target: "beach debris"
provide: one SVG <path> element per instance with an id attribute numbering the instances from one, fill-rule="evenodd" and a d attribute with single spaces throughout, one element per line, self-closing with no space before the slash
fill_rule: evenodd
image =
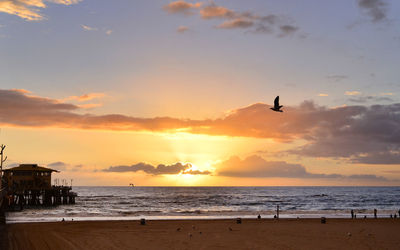
<path id="1" fill-rule="evenodd" d="M 199 233 L 200 234 L 202 234 L 201 230 Z"/>
<path id="2" fill-rule="evenodd" d="M 143 217 L 140 221 L 140 225 L 145 225 L 146 223 L 146 222 L 144 218 Z"/>
<path id="3" fill-rule="evenodd" d="M 236 221 L 237 224 L 241 224 L 242 222 L 241 218 L 237 218 Z"/>
<path id="4" fill-rule="evenodd" d="M 192 229 L 195 230 L 196 229 L 195 225 L 192 225 Z"/>
<path id="5" fill-rule="evenodd" d="M 229 226 L 229 231 L 233 231 L 234 230 L 230 227 Z"/>
<path id="6" fill-rule="evenodd" d="M 192 237 L 192 233 L 188 233 L 188 236 L 191 238 Z"/>
<path id="7" fill-rule="evenodd" d="M 347 234 L 349 237 L 352 236 L 352 235 L 349 231 Z"/>
<path id="8" fill-rule="evenodd" d="M 326 224 L 326 217 L 321 217 L 321 224 Z"/>
<path id="9" fill-rule="evenodd" d="M 180 226 L 179 228 L 176 229 L 176 231 L 180 232 L 181 230 Z"/>

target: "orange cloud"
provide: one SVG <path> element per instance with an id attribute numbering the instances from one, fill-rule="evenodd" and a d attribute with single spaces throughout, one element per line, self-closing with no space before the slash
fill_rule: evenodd
<path id="1" fill-rule="evenodd" d="M 218 26 L 216 27 L 226 29 L 242 28 L 246 28 L 250 27 L 254 25 L 254 22 L 252 21 L 240 18 L 236 18 L 238 19 L 230 20 L 226 21 Z"/>
<path id="2" fill-rule="evenodd" d="M 33 96 L 19 90 L 0 90 L 0 125 L 5 126 L 36 127 L 47 127 L 131 131 L 174 132 L 181 132 L 221 136 L 237 136 L 259 138 L 268 138 L 283 142 L 288 142 L 298 139 L 306 140 L 306 145 L 287 151 L 292 154 L 314 157 L 340 157 L 347 158 L 349 162 L 369 164 L 400 164 L 400 103 L 384 105 L 362 106 L 347 106 L 332 108 L 316 106 L 312 101 L 306 101 L 295 107 L 286 107 L 283 113 L 272 112 L 269 105 L 262 103 L 258 103 L 242 108 L 234 110 L 225 116 L 217 119 L 196 120 L 167 117 L 142 118 L 116 114 L 95 115 L 88 113 L 82 115 L 78 111 L 82 108 L 78 105 L 58 102 L 58 100 Z"/>
<path id="3" fill-rule="evenodd" d="M 277 30 L 277 37 L 283 37 L 292 35 L 299 30 L 299 27 L 293 25 L 291 19 L 283 16 L 278 16 L 274 14 L 266 15 L 259 15 L 250 11 L 234 11 L 222 6 L 217 5 L 212 1 L 206 4 L 198 3 L 194 4 L 181 0 L 164 6 L 164 10 L 170 13 L 194 14 L 194 10 L 198 10 L 201 18 L 206 20 L 213 19 L 220 19 L 224 21 L 215 27 L 222 29 L 246 29 L 254 33 L 261 33 L 270 34 Z"/>
<path id="4" fill-rule="evenodd" d="M 177 32 L 180 33 L 184 33 L 190 29 L 186 26 L 180 26 L 177 28 Z"/>
<path id="5" fill-rule="evenodd" d="M 206 19 L 217 18 L 230 18 L 234 16 L 235 14 L 235 12 L 224 7 L 212 4 L 212 5 L 207 6 L 200 10 L 200 14 L 202 18 Z"/>
<path id="6" fill-rule="evenodd" d="M 106 95 L 103 93 L 89 93 L 79 96 L 70 96 L 66 98 L 63 99 L 63 101 L 74 100 L 82 102 L 87 101 L 104 97 Z"/>
<path id="7" fill-rule="evenodd" d="M 249 178 L 270 178 L 279 177 L 283 178 L 322 179 L 348 179 L 374 181 L 388 181 L 387 179 L 381 176 L 371 175 L 367 174 L 359 175 L 324 174 L 308 172 L 304 166 L 300 164 L 291 164 L 284 161 L 267 161 L 261 157 L 256 155 L 252 155 L 242 160 L 238 157 L 234 156 L 216 166 L 218 170 L 217 175 L 222 176 Z"/>
<path id="8" fill-rule="evenodd" d="M 169 12 L 170 13 L 178 13 L 189 14 L 193 13 L 190 11 L 193 9 L 200 8 L 202 4 L 201 2 L 195 3 L 189 3 L 182 0 L 178 0 L 180 1 L 175 1 L 168 4 L 163 7 L 165 11 Z"/>
<path id="9" fill-rule="evenodd" d="M 9 14 L 18 16 L 28 21 L 40 20 L 44 18 L 39 11 L 40 8 L 47 8 L 45 2 L 48 2 L 58 4 L 68 5 L 75 4 L 82 0 L 0 0 L 0 12 L 4 12 Z"/>
<path id="10" fill-rule="evenodd" d="M 361 95 L 361 92 L 357 91 L 345 91 L 345 95 L 346 95 L 350 96 Z"/>

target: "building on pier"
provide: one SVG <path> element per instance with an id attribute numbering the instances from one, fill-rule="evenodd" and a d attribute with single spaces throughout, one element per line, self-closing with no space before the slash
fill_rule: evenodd
<path id="1" fill-rule="evenodd" d="M 9 190 L 18 191 L 41 189 L 51 189 L 51 176 L 52 172 L 59 172 L 59 171 L 52 169 L 39 166 L 36 164 L 22 164 L 17 167 L 12 168 L 3 170 L 4 174 L 3 178 Z"/>
<path id="2" fill-rule="evenodd" d="M 6 189 L 5 203 L 7 210 L 15 210 L 15 208 L 21 209 L 25 206 L 36 206 L 41 205 L 46 206 L 66 204 L 74 204 L 77 194 L 71 191 L 73 186 L 65 186 L 51 185 L 51 176 L 53 172 L 59 172 L 59 171 L 52 169 L 39 166 L 36 164 L 22 164 L 17 167 L 3 170 L 3 185 Z"/>

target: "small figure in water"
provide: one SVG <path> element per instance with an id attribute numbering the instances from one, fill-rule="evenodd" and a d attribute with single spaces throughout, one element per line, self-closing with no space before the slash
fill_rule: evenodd
<path id="1" fill-rule="evenodd" d="M 256 217 L 259 219 L 261 219 L 261 215 L 260 214 Z"/>
<path id="2" fill-rule="evenodd" d="M 374 209 L 374 218 L 377 218 L 377 209 Z"/>
<path id="3" fill-rule="evenodd" d="M 354 212 L 352 208 L 351 213 L 351 218 L 354 219 Z"/>

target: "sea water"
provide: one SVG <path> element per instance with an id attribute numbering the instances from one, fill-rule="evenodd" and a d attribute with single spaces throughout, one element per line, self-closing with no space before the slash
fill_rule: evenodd
<path id="1" fill-rule="evenodd" d="M 280 218 L 315 218 L 323 216 L 328 217 L 350 217 L 350 210 L 354 210 L 359 218 L 368 217 L 373 217 L 373 209 L 378 209 L 378 217 L 387 217 L 398 212 L 400 208 L 400 187 L 73 187 L 73 191 L 78 193 L 75 205 L 64 205 L 53 207 L 28 208 L 21 211 L 7 213 L 7 223 L 52 221 L 69 220 L 131 220 L 143 218 L 150 219 L 198 219 L 233 218 L 237 217 L 248 218 L 255 218 L 259 214 L 264 218 L 273 218 L 278 205 Z"/>

